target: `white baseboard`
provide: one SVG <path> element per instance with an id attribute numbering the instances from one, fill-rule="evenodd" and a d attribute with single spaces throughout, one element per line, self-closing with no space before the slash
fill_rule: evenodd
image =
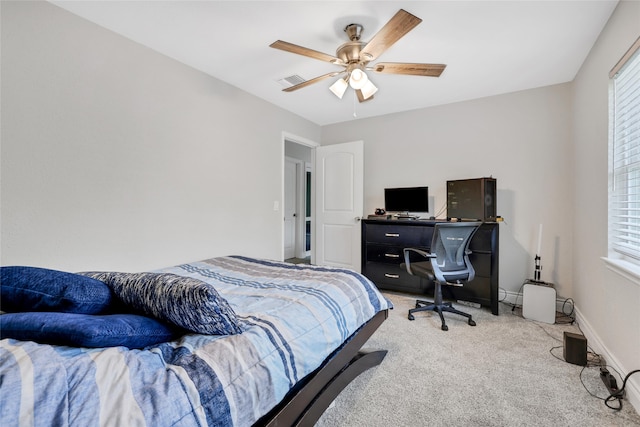
<path id="1" fill-rule="evenodd" d="M 595 332 L 587 320 L 581 314 L 577 308 L 575 309 L 576 319 L 581 329 L 588 342 L 588 346 L 603 357 L 607 364 L 620 373 L 624 374 L 638 367 L 623 367 L 618 360 L 608 349 L 603 343 L 599 337 Z M 640 381 L 632 376 L 626 383 L 625 392 L 625 399 L 635 408 L 636 412 L 640 413 Z M 617 385 L 622 388 L 622 379 Z M 636 377 L 640 374 L 635 374 Z"/>
<path id="2" fill-rule="evenodd" d="M 573 314 L 582 332 L 587 339 L 589 347 L 595 352 L 602 356 L 607 364 L 618 372 L 623 373 L 629 372 L 637 367 L 623 367 L 618 360 L 603 343 L 599 336 L 595 332 L 587 320 L 581 314 L 577 308 L 573 306 L 572 302 L 567 303 L 567 298 L 556 298 L 556 311 L 567 314 L 573 309 Z M 640 380 L 636 378 L 630 377 L 626 384 L 625 393 L 626 400 L 635 408 L 636 412 L 640 413 Z M 509 292 L 501 289 L 500 301 L 508 304 L 522 306 L 522 294 L 517 292 Z M 622 387 L 622 378 L 617 386 Z M 635 374 L 637 378 L 640 374 Z"/>

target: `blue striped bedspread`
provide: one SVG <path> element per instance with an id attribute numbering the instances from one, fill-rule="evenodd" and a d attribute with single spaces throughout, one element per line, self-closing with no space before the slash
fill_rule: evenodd
<path id="1" fill-rule="evenodd" d="M 220 257 L 158 270 L 199 279 L 212 284 L 229 303 L 241 321 L 244 333 L 225 336 L 189 334 L 175 341 L 137 350 L 118 347 L 92 349 L 46 345 L 7 339 L 0 341 L 0 423 L 3 427 L 18 426 L 250 426 L 276 405 L 297 382 L 313 371 L 336 349 L 363 324 L 380 311 L 390 308 L 390 304 L 365 277 L 349 270 L 305 265 L 297 265 L 240 257 Z"/>

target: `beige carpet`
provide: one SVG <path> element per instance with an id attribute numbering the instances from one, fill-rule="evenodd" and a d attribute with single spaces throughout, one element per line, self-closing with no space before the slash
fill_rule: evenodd
<path id="1" fill-rule="evenodd" d="M 609 394 L 600 379 L 598 368 L 573 365 L 563 361 L 562 337 L 565 330 L 580 333 L 575 325 L 554 325 L 527 320 L 513 313 L 510 307 L 501 304 L 499 317 L 492 315 L 489 310 L 456 305 L 459 309 L 473 314 L 478 326 L 470 327 L 464 318 L 450 314 L 444 314 L 450 331 L 441 331 L 439 316 L 433 312 L 417 313 L 414 321 L 407 320 L 407 310 L 414 307 L 415 298 L 391 293 L 385 293 L 395 306 L 387 320 L 364 347 L 374 349 L 388 349 L 388 354 L 382 364 L 365 372 L 345 389 L 317 423 L 317 427 L 356 426 L 370 427 L 381 426 L 640 426 L 640 417 L 628 401 L 623 401 L 622 412 L 607 408 L 602 400 L 590 394 L 605 398 Z"/>

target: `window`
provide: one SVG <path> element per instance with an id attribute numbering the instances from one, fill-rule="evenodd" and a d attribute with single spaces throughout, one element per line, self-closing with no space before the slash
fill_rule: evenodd
<path id="1" fill-rule="evenodd" d="M 640 37 L 610 73 L 610 139 L 609 144 L 610 162 L 609 209 L 609 240 L 610 250 L 616 253 L 618 258 L 622 257 L 640 266 Z"/>

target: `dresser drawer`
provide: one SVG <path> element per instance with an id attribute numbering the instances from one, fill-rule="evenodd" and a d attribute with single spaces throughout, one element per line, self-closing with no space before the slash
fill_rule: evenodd
<path id="1" fill-rule="evenodd" d="M 399 265 L 405 261 L 404 256 L 404 247 L 388 245 L 384 245 L 369 243 L 366 247 L 366 261 L 377 262 Z M 425 261 L 428 259 L 415 252 L 410 252 L 409 255 L 410 262 L 418 262 Z"/>
<path id="2" fill-rule="evenodd" d="M 367 242 L 391 244 L 406 247 L 430 247 L 434 227 L 418 226 L 386 225 L 374 224 L 366 224 L 366 238 Z"/>
<path id="3" fill-rule="evenodd" d="M 405 269 L 401 269 L 399 265 L 380 263 L 367 263 L 366 270 L 366 275 L 370 280 L 374 282 L 379 289 L 399 290 L 417 293 L 421 293 L 422 289 L 420 277 L 410 275 Z"/>
<path id="4" fill-rule="evenodd" d="M 395 265 L 399 268 L 400 263 L 404 262 L 403 248 L 398 246 L 373 244 L 369 244 L 366 248 L 366 257 L 367 261 L 386 263 Z"/>

